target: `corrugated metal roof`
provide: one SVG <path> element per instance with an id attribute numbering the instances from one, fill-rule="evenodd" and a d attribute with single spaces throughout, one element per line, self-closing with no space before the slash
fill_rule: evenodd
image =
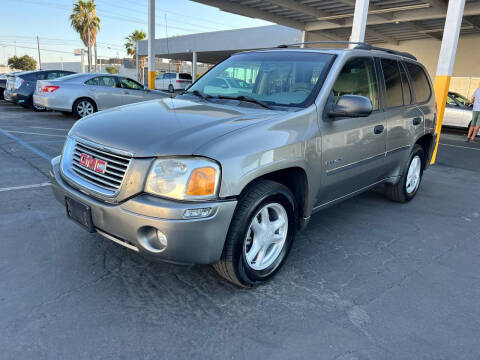
<path id="1" fill-rule="evenodd" d="M 222 9 L 221 10 L 261 19 L 323 35 L 328 38 L 348 40 L 350 36 L 355 0 L 196 0 L 192 0 Z M 370 4 L 366 37 L 366 42 L 379 43 L 404 41 L 425 38 L 432 38 L 441 39 L 444 25 L 448 0 L 370 0 Z M 462 25 L 461 35 L 480 33 L 480 0 L 466 0 L 465 15 Z"/>

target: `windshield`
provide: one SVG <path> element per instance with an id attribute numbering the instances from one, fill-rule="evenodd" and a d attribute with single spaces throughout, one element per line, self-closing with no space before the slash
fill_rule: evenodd
<path id="1" fill-rule="evenodd" d="M 87 75 L 83 73 L 75 73 L 73 74 L 68 75 L 55 79 L 56 80 L 63 81 L 71 79 L 73 79 Z"/>
<path id="2" fill-rule="evenodd" d="M 271 52 L 256 52 L 234 55 L 213 68 L 190 87 L 187 93 L 197 91 L 207 97 L 220 97 L 225 96 L 230 98 L 243 97 L 251 98 L 267 104 L 285 106 L 307 106 L 311 104 L 323 82 L 324 77 L 333 56 L 329 54 L 315 52 L 291 51 L 273 51 Z"/>

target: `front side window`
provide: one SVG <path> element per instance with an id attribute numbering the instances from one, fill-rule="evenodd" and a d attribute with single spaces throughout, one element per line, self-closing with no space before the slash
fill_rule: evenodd
<path id="1" fill-rule="evenodd" d="M 430 97 L 432 92 L 430 86 L 427 76 L 421 66 L 409 62 L 405 62 L 406 66 L 409 73 L 412 84 L 413 90 L 415 95 L 415 99 L 417 103 L 422 103 L 427 101 Z"/>
<path id="2" fill-rule="evenodd" d="M 398 63 L 396 60 L 388 59 L 381 59 L 381 64 L 384 76 L 386 89 L 386 107 L 394 107 L 403 106 L 403 96 L 402 85 Z"/>
<path id="3" fill-rule="evenodd" d="M 188 93 L 196 90 L 207 96 L 249 97 L 267 104 L 283 106 L 307 106 L 312 102 L 323 82 L 324 76 L 333 57 L 329 54 L 313 52 L 289 51 L 274 51 L 270 52 L 253 52 L 234 55 L 216 66 L 203 76 L 189 89 Z"/>
<path id="4" fill-rule="evenodd" d="M 111 87 L 116 87 L 116 81 L 115 77 L 107 76 L 102 76 L 98 77 L 95 77 L 85 82 L 86 85 L 100 86 Z"/>
<path id="5" fill-rule="evenodd" d="M 345 64 L 333 86 L 333 91 L 336 102 L 343 95 L 360 95 L 366 97 L 371 100 L 373 110 L 378 110 L 378 89 L 376 77 L 373 60 L 372 58 L 357 58 L 350 60 Z"/>
<path id="6" fill-rule="evenodd" d="M 133 80 L 126 78 L 122 78 L 120 82 L 120 87 L 123 88 L 135 90 L 142 90 L 145 88 Z"/>

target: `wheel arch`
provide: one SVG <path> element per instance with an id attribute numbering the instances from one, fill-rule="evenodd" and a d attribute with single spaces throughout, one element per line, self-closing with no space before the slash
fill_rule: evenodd
<path id="1" fill-rule="evenodd" d="M 290 167 L 273 171 L 266 173 L 252 180 L 243 187 L 242 192 L 253 183 L 261 179 L 265 179 L 277 182 L 287 187 L 291 191 L 295 198 L 299 211 L 299 227 L 302 228 L 306 225 L 306 218 L 308 218 L 308 198 L 309 194 L 308 181 L 308 177 L 306 171 L 300 167 Z"/>
<path id="2" fill-rule="evenodd" d="M 430 159 L 433 151 L 433 144 L 434 146 L 433 139 L 433 135 L 429 133 L 424 135 L 417 139 L 416 143 L 415 141 L 415 145 L 417 144 L 421 146 L 425 154 L 425 157 L 423 166 L 423 170 L 427 169 L 430 163 Z"/>

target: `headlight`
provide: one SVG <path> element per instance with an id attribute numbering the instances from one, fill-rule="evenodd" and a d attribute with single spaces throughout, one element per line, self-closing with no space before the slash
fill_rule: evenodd
<path id="1" fill-rule="evenodd" d="M 173 158 L 157 159 L 153 164 L 148 175 L 145 187 L 145 191 L 152 194 L 179 200 L 200 200 L 215 198 L 218 189 L 220 176 L 220 168 L 218 164 L 210 160 L 203 158 Z"/>

